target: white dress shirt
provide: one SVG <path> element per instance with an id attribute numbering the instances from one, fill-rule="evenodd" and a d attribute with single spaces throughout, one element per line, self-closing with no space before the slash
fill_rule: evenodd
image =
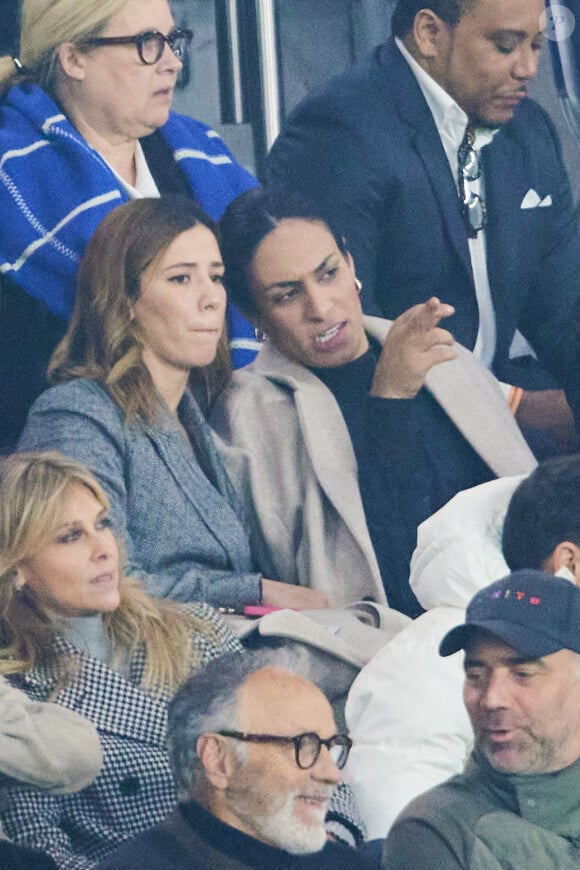
<path id="1" fill-rule="evenodd" d="M 130 199 L 147 198 L 159 198 L 160 193 L 145 158 L 140 142 L 137 140 L 135 153 L 136 175 L 135 185 L 130 184 L 116 172 L 114 168 L 107 162 L 107 164 L 119 182 Z"/>

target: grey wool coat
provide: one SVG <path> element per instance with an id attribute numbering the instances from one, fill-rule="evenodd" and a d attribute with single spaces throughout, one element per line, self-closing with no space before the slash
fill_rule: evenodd
<path id="1" fill-rule="evenodd" d="M 100 384 L 86 379 L 77 379 L 48 389 L 34 402 L 18 446 L 19 450 L 57 450 L 87 466 L 104 488 L 111 502 L 111 512 L 116 531 L 125 544 L 129 561 L 127 573 L 139 577 L 150 594 L 182 601 L 203 600 L 215 605 L 240 608 L 241 604 L 254 604 L 260 601 L 260 576 L 254 569 L 243 511 L 212 440 L 211 433 L 201 411 L 190 393 L 185 394 L 177 411 L 194 447 L 192 451 L 181 434 L 174 416 L 168 409 L 154 426 L 140 420 L 127 424 L 123 413 Z"/>

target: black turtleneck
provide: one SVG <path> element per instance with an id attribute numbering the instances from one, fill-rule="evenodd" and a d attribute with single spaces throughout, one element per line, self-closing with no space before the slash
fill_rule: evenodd
<path id="1" fill-rule="evenodd" d="M 391 606 L 414 618 L 423 611 L 408 584 L 411 555 L 416 545 L 417 526 L 461 490 L 489 480 L 495 477 L 426 389 L 421 389 L 414 399 L 385 399 L 369 396 L 374 372 L 381 348 L 372 338 L 369 350 L 354 361 L 334 368 L 310 368 L 311 372 L 321 380 L 333 394 L 345 419 L 357 461 L 360 491 L 370 536 L 377 558 L 388 601 Z"/>
<path id="2" fill-rule="evenodd" d="M 328 841 L 321 851 L 304 855 L 294 855 L 258 840 L 219 820 L 193 800 L 179 805 L 165 821 L 128 842 L 98 865 L 98 870 L 174 870 L 181 867 L 191 870 L 372 870 L 377 864 L 351 847 Z"/>

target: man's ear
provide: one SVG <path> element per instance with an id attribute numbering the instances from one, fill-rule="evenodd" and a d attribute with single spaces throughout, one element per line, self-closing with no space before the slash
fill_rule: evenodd
<path id="1" fill-rule="evenodd" d="M 555 574 L 560 570 L 567 569 L 575 579 L 576 586 L 580 586 L 580 547 L 569 541 L 563 541 L 556 546 L 549 558 L 547 566 L 548 570 Z"/>
<path id="2" fill-rule="evenodd" d="M 420 56 L 424 58 L 433 58 L 437 56 L 440 50 L 442 37 L 448 36 L 448 30 L 445 22 L 430 9 L 426 8 L 419 11 L 415 17 L 414 24 L 412 32 L 413 40 Z"/>
<path id="3" fill-rule="evenodd" d="M 204 769 L 206 780 L 216 789 L 226 789 L 234 770 L 234 764 L 231 753 L 227 747 L 225 737 L 209 732 L 200 736 L 197 741 L 196 751 Z"/>
<path id="4" fill-rule="evenodd" d="M 62 69 L 67 76 L 77 81 L 82 81 L 85 77 L 86 72 L 85 67 L 85 56 L 73 42 L 65 42 L 58 46 L 57 51 Z"/>

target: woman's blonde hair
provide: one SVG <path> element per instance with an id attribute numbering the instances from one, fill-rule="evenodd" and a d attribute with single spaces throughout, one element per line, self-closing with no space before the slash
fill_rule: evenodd
<path id="1" fill-rule="evenodd" d="M 54 96 L 57 68 L 57 48 L 65 42 L 81 43 L 84 39 L 100 35 L 106 27 L 110 17 L 120 11 L 126 4 L 127 0 L 23 0 L 19 59 L 24 67 L 25 79 L 33 81 Z M 12 58 L 0 58 L 0 86 L 4 92 L 16 81 L 22 80 L 22 75 L 17 75 Z"/>
<path id="2" fill-rule="evenodd" d="M 177 236 L 197 225 L 204 225 L 219 239 L 218 227 L 193 200 L 182 196 L 169 195 L 159 198 L 134 200 L 117 207 L 105 217 L 94 233 L 86 249 L 78 271 L 76 301 L 68 331 L 54 353 L 49 366 L 49 377 L 53 384 L 81 377 L 101 382 L 129 421 L 139 415 L 152 424 L 160 409 L 159 397 L 147 368 L 142 359 L 143 339 L 139 325 L 132 316 L 132 304 L 139 298 L 141 275 L 167 248 Z M 203 410 L 207 411 L 212 400 L 224 387 L 232 373 L 225 324 L 215 359 L 209 366 L 191 370 L 190 385 Z"/>
<path id="3" fill-rule="evenodd" d="M 105 509 L 109 507 L 107 496 L 91 473 L 81 464 L 56 452 L 14 454 L 0 461 L 0 673 L 25 672 L 39 665 L 56 666 L 64 679 L 71 679 L 70 662 L 59 660 L 54 646 L 55 628 L 27 584 L 17 592 L 14 582 L 20 565 L 38 553 L 53 539 L 60 522 L 63 502 L 71 487 L 85 486 Z M 135 579 L 126 577 L 121 566 L 120 575 L 121 602 L 115 612 L 103 614 L 106 629 L 112 645 L 113 666 L 136 652 L 143 644 L 147 653 L 142 685 L 151 689 L 174 690 L 200 662 L 192 650 L 191 635 L 196 631 L 211 638 L 214 633 L 213 625 L 196 618 L 177 604 L 148 596 Z"/>

